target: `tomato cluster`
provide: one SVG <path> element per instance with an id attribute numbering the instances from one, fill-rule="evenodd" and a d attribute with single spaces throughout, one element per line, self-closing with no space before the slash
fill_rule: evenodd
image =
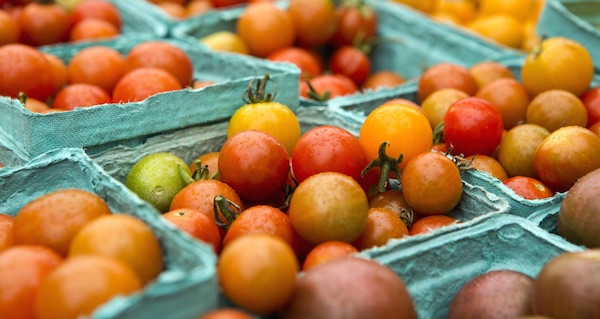
<path id="1" fill-rule="evenodd" d="M 276 0 L 147 0 L 147 1 L 156 5 L 168 15 L 173 18 L 178 19 L 185 19 L 204 14 L 214 10 L 223 9 L 255 2 L 273 2 Z"/>
<path id="2" fill-rule="evenodd" d="M 355 93 L 362 89 L 373 89 L 383 86 L 391 87 L 404 83 L 404 77 L 389 69 L 373 72 L 369 52 L 377 32 L 377 13 L 367 4 L 361 1 L 342 1 L 336 6 L 333 2 L 325 0 L 310 1 L 302 0 L 293 0 L 285 10 L 268 1 L 253 3 L 248 5 L 238 19 L 235 33 L 224 31 L 214 33 L 202 38 L 202 42 L 214 49 L 254 55 L 273 61 L 294 63 L 301 71 L 300 96 L 323 101 L 331 98 Z"/>
<path id="3" fill-rule="evenodd" d="M 60 189 L 35 198 L 20 209 L 16 216 L 0 214 L 0 287 L 3 292 L 0 296 L 0 317 L 5 318 L 71 318 L 90 315 L 95 309 L 115 297 L 135 293 L 156 278 L 163 269 L 163 261 L 161 245 L 150 227 L 142 221 L 130 215 L 113 213 L 104 199 L 94 193 L 79 189 Z"/>
<path id="4" fill-rule="evenodd" d="M 95 40 L 104 39 L 116 36 L 120 33 L 122 21 L 120 12 L 112 3 L 102 0 L 91 0 L 80 2 L 71 8 L 67 8 L 57 3 L 52 2 L 48 3 L 26 0 L 12 0 L 10 1 L 0 1 L 0 28 L 2 32 L 0 36 L 0 45 L 11 43 L 21 43 L 33 46 L 47 45 L 62 42 L 70 42 L 86 40 Z"/>
<path id="5" fill-rule="evenodd" d="M 503 181 L 509 187 L 527 199 L 550 197 L 553 193 L 566 191 L 582 176 L 600 166 L 600 142 L 596 133 L 599 125 L 596 115 L 598 106 L 595 96 L 596 88 L 591 88 L 593 65 L 589 54 L 583 46 L 567 38 L 550 38 L 541 43 L 538 51 L 534 51 L 527 56 L 521 70 L 522 81 L 518 81 L 510 69 L 497 62 L 485 61 L 467 68 L 458 65 L 443 63 L 430 67 L 419 80 L 418 96 L 423 106 L 423 111 L 437 132 L 437 142 L 444 141 L 443 147 L 450 150 L 452 154 L 466 156 L 476 168 L 486 171 Z"/>
<path id="6" fill-rule="evenodd" d="M 412 104 L 400 102 L 390 102 L 373 111 L 365 122 L 358 138 L 343 128 L 330 125 L 316 126 L 301 134 L 298 119 L 288 107 L 267 98 L 260 100 L 252 93 L 247 93 L 253 97 L 230 118 L 226 141 L 217 152 L 202 154 L 192 163 L 186 163 L 171 153 L 158 153 L 147 156 L 134 165 L 127 177 L 126 186 L 162 211 L 164 218 L 195 238 L 211 245 L 220 258 L 218 269 L 220 283 L 224 293 L 231 301 L 249 311 L 266 315 L 278 310 L 289 300 L 297 272 L 301 269 L 306 271 L 331 260 L 373 247 L 385 245 L 389 240 L 424 233 L 459 221 L 446 215 L 456 207 L 462 197 L 459 160 L 445 153 L 431 151 L 433 132 L 424 114 Z M 400 180 L 402 189 L 392 189 L 389 177 Z M 261 280 L 257 276 L 269 268 L 269 279 Z"/>
<path id="7" fill-rule="evenodd" d="M 406 5 L 429 15 L 436 22 L 447 23 L 456 27 L 463 28 L 497 44 L 515 49 L 531 50 L 539 42 L 540 38 L 536 31 L 537 22 L 545 1 L 541 0 L 391 0 Z"/>
<path id="8" fill-rule="evenodd" d="M 3 75 L 0 85 L 0 95 L 19 98 L 26 108 L 34 112 L 45 113 L 56 111 L 68 111 L 80 107 L 96 106 L 108 103 L 122 103 L 145 100 L 148 96 L 158 93 L 175 90 L 196 85 L 193 81 L 193 65 L 186 52 L 174 45 L 165 41 L 146 41 L 136 45 L 125 55 L 108 46 L 98 45 L 88 47 L 76 52 L 67 64 L 53 54 L 39 51 L 37 48 L 23 44 L 8 44 L 0 47 L 0 71 Z"/>

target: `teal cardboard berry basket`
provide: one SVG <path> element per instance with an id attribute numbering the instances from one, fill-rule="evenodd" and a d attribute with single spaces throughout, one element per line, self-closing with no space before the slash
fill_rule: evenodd
<path id="1" fill-rule="evenodd" d="M 275 100 L 295 109 L 299 106 L 298 93 L 299 70 L 288 65 L 271 63 L 260 59 L 233 54 L 223 54 L 206 50 L 196 44 L 174 39 L 161 39 L 154 36 L 138 35 L 134 36 L 122 36 L 112 40 L 44 48 L 43 51 L 54 54 L 68 63 L 75 53 L 84 48 L 96 45 L 108 46 L 124 54 L 137 44 L 156 40 L 169 42 L 183 49 L 189 56 L 194 66 L 194 79 L 215 81 L 216 84 L 199 89 L 183 88 L 185 89 L 156 94 L 142 101 L 103 105 L 76 109 L 72 111 L 43 114 L 34 113 L 24 108 L 18 100 L 0 96 L 0 107 L 3 111 L 0 121 L 0 139 L 5 147 L 10 148 L 17 157 L 27 160 L 49 150 L 67 147 L 81 147 L 91 154 L 119 145 L 134 145 L 142 143 L 149 137 L 184 128 L 228 119 L 244 103 L 242 96 L 251 81 L 263 78 L 264 74 L 269 74 L 272 80 L 266 89 L 272 90 L 276 82 L 277 92 Z"/>
<path id="2" fill-rule="evenodd" d="M 124 186 L 109 176 L 80 149 L 60 149 L 43 154 L 21 166 L 0 169 L 0 212 L 16 216 L 22 207 L 35 198 L 53 191 L 68 188 L 75 188 L 93 192 L 105 200 L 113 213 L 126 214 L 139 218 L 149 226 L 160 241 L 163 254 L 164 269 L 157 278 L 135 294 L 117 297 L 97 309 L 90 317 L 94 319 L 125 319 L 154 318 L 195 319 L 201 314 L 217 306 L 218 300 L 218 286 L 216 280 L 216 257 L 211 247 L 193 239 L 165 221 L 157 210 L 141 200 Z"/>
<path id="3" fill-rule="evenodd" d="M 532 277 L 536 276 L 548 260 L 562 253 L 584 250 L 584 248 L 572 244 L 553 234 L 549 233 L 523 218 L 504 214 L 489 214 L 460 224 L 456 224 L 437 230 L 433 233 L 415 236 L 406 240 L 400 239 L 389 243 L 384 247 L 363 251 L 360 255 L 377 261 L 390 268 L 403 279 L 415 303 L 419 318 L 447 318 L 449 306 L 457 291 L 467 282 L 478 275 L 494 270 L 506 269 L 521 272 Z"/>

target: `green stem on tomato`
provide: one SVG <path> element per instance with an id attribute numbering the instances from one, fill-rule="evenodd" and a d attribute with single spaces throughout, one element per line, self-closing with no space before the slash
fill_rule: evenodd
<path id="1" fill-rule="evenodd" d="M 330 91 L 328 90 L 321 94 L 316 91 L 310 82 L 311 81 L 305 80 L 305 82 L 309 88 L 309 90 L 307 94 L 309 98 L 310 98 L 317 101 L 324 102 L 329 100 L 330 98 Z"/>
<path id="2" fill-rule="evenodd" d="M 267 84 L 271 79 L 269 74 L 265 74 L 262 79 L 257 80 L 256 88 L 251 87 L 256 79 L 251 80 L 248 85 L 248 89 L 244 92 L 242 98 L 244 102 L 248 104 L 257 103 L 270 102 L 274 100 L 276 96 L 277 92 L 277 87 L 275 82 L 273 82 L 274 86 L 273 93 L 266 92 L 266 88 Z"/>
<path id="3" fill-rule="evenodd" d="M 214 199 L 213 206 L 215 217 L 215 221 L 218 226 L 226 230 L 227 230 L 240 213 L 241 209 L 237 204 L 231 201 L 219 194 Z M 225 221 L 221 221 L 220 214 L 225 218 Z"/>
<path id="4" fill-rule="evenodd" d="M 433 133 L 433 144 L 438 144 L 444 141 L 444 136 L 443 132 L 444 128 L 444 122 L 442 121 L 434 128 Z"/>
<path id="5" fill-rule="evenodd" d="M 178 169 L 180 177 L 182 178 L 184 182 L 188 185 L 196 181 L 189 173 L 189 172 L 184 169 L 181 165 L 178 165 Z"/>
<path id="6" fill-rule="evenodd" d="M 361 172 L 361 177 L 364 177 L 367 171 L 376 166 L 381 167 L 380 177 L 378 182 L 378 186 L 377 190 L 381 193 L 387 189 L 389 174 L 392 170 L 396 173 L 398 178 L 400 178 L 400 171 L 398 165 L 402 162 L 403 158 L 403 154 L 399 155 L 398 159 L 392 158 L 388 156 L 386 152 L 386 148 L 390 143 L 386 141 L 380 145 L 378 152 L 379 157 L 370 162 Z"/>

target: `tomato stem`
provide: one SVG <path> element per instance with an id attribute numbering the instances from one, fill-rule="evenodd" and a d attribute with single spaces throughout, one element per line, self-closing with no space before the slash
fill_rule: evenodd
<path id="1" fill-rule="evenodd" d="M 399 216 L 408 229 L 409 228 L 412 226 L 412 225 L 414 221 L 414 213 L 412 209 L 407 209 L 401 208 L 399 215 Z"/>
<path id="2" fill-rule="evenodd" d="M 24 92 L 20 91 L 17 96 L 17 98 L 21 104 L 25 105 L 27 101 L 28 97 L 27 96 Z"/>
<path id="3" fill-rule="evenodd" d="M 285 196 L 285 200 L 283 204 L 278 208 L 283 211 L 284 211 L 288 208 L 293 194 L 295 189 L 298 185 L 296 178 L 292 176 L 291 178 L 294 184 L 293 186 L 288 183 L 286 183 L 283 187 L 284 192 Z"/>
<path id="4" fill-rule="evenodd" d="M 317 92 L 312 85 L 309 80 L 305 80 L 306 83 L 309 88 L 309 90 L 307 94 L 309 98 L 310 98 L 317 101 L 324 102 L 329 100 L 330 98 L 330 91 L 328 90 L 323 93 L 322 94 Z"/>
<path id="5" fill-rule="evenodd" d="M 178 169 L 180 177 L 182 178 L 184 182 L 188 185 L 196 181 L 181 165 L 178 165 Z"/>
<path id="6" fill-rule="evenodd" d="M 380 145 L 378 152 L 379 157 L 370 162 L 361 172 L 361 177 L 364 177 L 367 171 L 376 166 L 381 167 L 380 177 L 378 182 L 378 186 L 377 190 L 384 193 L 387 188 L 389 178 L 389 174 L 392 169 L 396 173 L 398 178 L 400 178 L 400 171 L 398 165 L 402 162 L 403 158 L 403 154 L 399 155 L 398 159 L 393 158 L 389 157 L 386 153 L 386 148 L 390 143 L 386 141 Z"/>
<path id="7" fill-rule="evenodd" d="M 438 144 L 444 141 L 444 136 L 443 132 L 444 128 L 444 122 L 442 121 L 434 128 L 433 135 L 433 144 Z"/>
<path id="8" fill-rule="evenodd" d="M 275 82 L 273 82 L 274 86 L 273 93 L 266 92 L 266 88 L 267 84 L 271 79 L 269 74 L 265 74 L 262 79 L 257 80 L 256 87 L 254 90 L 252 86 L 255 80 L 256 79 L 252 79 L 248 85 L 248 89 L 243 93 L 242 98 L 243 101 L 248 104 L 256 103 L 269 102 L 273 101 L 275 99 L 277 92 L 277 87 Z"/>
<path id="9" fill-rule="evenodd" d="M 455 164 L 460 171 L 465 171 L 469 170 L 474 169 L 473 162 L 477 154 L 475 155 L 470 159 L 466 159 L 463 154 L 455 155 L 451 155 L 451 153 L 453 149 L 454 148 L 452 144 L 451 144 L 445 154 L 445 155 L 450 157 L 450 158 Z"/>
<path id="10" fill-rule="evenodd" d="M 215 215 L 215 223 L 220 227 L 227 230 L 240 213 L 241 209 L 237 204 L 231 201 L 219 194 L 214 198 L 213 207 Z M 226 221 L 221 221 L 219 214 L 219 211 Z"/>
<path id="11" fill-rule="evenodd" d="M 535 59 L 536 57 L 536 60 L 541 53 L 542 51 L 542 46 L 543 42 L 547 39 L 547 34 L 542 34 L 540 38 L 540 40 L 538 44 L 534 46 L 533 50 L 532 48 L 532 53 Z"/>

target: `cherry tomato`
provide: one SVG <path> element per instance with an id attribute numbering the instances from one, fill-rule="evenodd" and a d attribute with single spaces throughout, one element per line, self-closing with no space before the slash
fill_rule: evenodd
<path id="1" fill-rule="evenodd" d="M 346 45 L 350 45 L 367 42 L 372 39 L 375 34 L 377 27 L 377 17 L 375 11 L 369 6 L 365 4 L 359 5 L 351 5 L 347 3 L 343 3 L 337 10 L 337 14 L 339 22 L 337 30 L 330 42 L 336 47 L 341 47 Z"/>
<path id="2" fill-rule="evenodd" d="M 297 66 L 301 71 L 301 79 L 308 79 L 318 75 L 318 74 L 322 73 L 322 67 L 318 59 L 316 54 L 306 49 L 298 47 L 286 47 L 273 52 L 266 57 L 268 60 L 275 61 L 289 62 Z"/>
<path id="3" fill-rule="evenodd" d="M 167 212 L 162 215 L 166 220 L 174 225 L 181 230 L 194 238 L 207 244 L 212 245 L 214 252 L 218 254 L 221 248 L 221 236 L 219 228 L 213 219 L 212 219 L 203 213 L 193 208 L 180 208 L 182 209 L 177 209 Z"/>
<path id="4" fill-rule="evenodd" d="M 296 282 L 296 275 L 299 269 L 299 264 L 294 252 L 288 244 L 280 238 L 272 235 L 262 234 L 248 234 L 232 242 L 223 249 L 218 264 L 217 272 L 220 285 L 225 296 L 235 304 L 255 313 L 266 315 L 279 309 L 291 298 Z"/>
<path id="5" fill-rule="evenodd" d="M 331 171 L 339 172 L 350 176 L 357 181 L 361 179 L 360 174 L 366 163 L 364 152 L 357 138 L 343 128 L 327 125 L 323 125 L 312 129 L 303 134 L 296 144 L 292 156 L 292 168 L 295 179 L 300 183 L 316 173 Z"/>
<path id="6" fill-rule="evenodd" d="M 235 220 L 231 223 L 223 240 L 223 247 L 225 247 L 234 240 L 244 235 L 255 233 L 262 233 L 277 236 L 284 240 L 290 245 L 292 245 L 293 235 L 293 229 L 289 217 L 279 209 L 268 205 L 257 205 L 247 209 L 237 216 Z"/>
<path id="7" fill-rule="evenodd" d="M 378 194 L 373 197 L 369 202 L 369 206 L 372 208 L 385 208 L 390 210 L 402 218 L 403 222 L 409 227 L 412 225 L 414 218 L 414 213 L 407 202 L 403 195 L 401 190 L 392 189 Z"/>
<path id="8" fill-rule="evenodd" d="M 338 27 L 338 19 L 335 6 L 331 0 L 291 0 L 289 6 L 288 10 L 294 25 L 296 32 L 296 39 L 299 44 L 304 47 L 313 47 L 327 43 L 335 33 Z"/>
<path id="9" fill-rule="evenodd" d="M 589 90 L 582 95 L 581 99 L 586 108 L 588 116 L 588 120 L 587 127 L 589 128 L 600 120 L 600 85 Z"/>
<path id="10" fill-rule="evenodd" d="M 311 249 L 307 256 L 302 265 L 302 271 L 306 272 L 310 269 L 336 259 L 345 257 L 357 253 L 358 251 L 354 246 L 348 243 L 343 242 L 339 241 L 328 241 L 318 245 Z"/>
<path id="11" fill-rule="evenodd" d="M 358 238 L 352 243 L 358 250 L 362 250 L 374 247 L 385 245 L 390 239 L 397 238 L 401 238 L 409 234 L 408 228 L 407 227 L 399 216 L 389 209 L 380 207 L 378 208 L 369 208 L 368 217 L 366 227 Z"/>
<path id="12" fill-rule="evenodd" d="M 350 46 L 344 46 L 334 51 L 334 52 L 330 60 L 330 65 L 331 69 L 334 74 L 341 74 L 346 76 L 352 80 L 359 87 L 363 85 L 371 72 L 371 63 L 368 56 L 364 52 L 357 48 Z"/>
<path id="13" fill-rule="evenodd" d="M 370 113 L 362 124 L 359 137 L 359 140 L 364 150 L 368 161 L 371 161 L 379 157 L 378 151 L 382 143 L 386 142 L 390 143 L 386 150 L 387 156 L 394 158 L 398 158 L 402 153 L 403 159 L 398 166 L 401 171 L 409 160 L 421 153 L 430 150 L 432 145 L 433 132 L 427 119 L 423 114 L 412 107 L 401 103 L 397 104 L 388 104 L 377 108 Z"/>
<path id="14" fill-rule="evenodd" d="M 427 151 L 418 155 L 408 162 L 402 174 L 401 179 L 402 191 L 406 200 L 412 209 L 421 214 L 428 215 L 436 215 L 445 214 L 451 211 L 459 202 L 462 196 L 463 189 L 460 171 L 454 162 L 444 154 L 431 151 Z"/>
<path id="15" fill-rule="evenodd" d="M 299 235 L 310 243 L 315 245 L 327 241 L 335 240 L 350 243 L 357 239 L 366 226 L 369 207 L 366 195 L 360 185 L 350 176 L 335 172 L 324 172 L 313 175 L 298 185 L 292 196 L 288 212 L 292 225 Z"/>
<path id="16" fill-rule="evenodd" d="M 433 230 L 453 224 L 459 222 L 458 220 L 452 217 L 445 215 L 429 215 L 431 216 L 426 216 L 418 220 L 410 227 L 409 232 L 410 235 L 422 234 L 427 233 Z"/>
<path id="17" fill-rule="evenodd" d="M 419 78 L 417 95 L 420 102 L 424 102 L 427 97 L 438 90 L 446 88 L 453 88 L 461 90 L 471 96 L 475 94 L 478 88 L 476 80 L 470 72 L 464 67 L 456 64 L 448 63 L 439 63 L 428 68 Z"/>
<path id="18" fill-rule="evenodd" d="M 295 113 L 287 106 L 278 102 L 258 102 L 246 104 L 236 110 L 230 119 L 227 129 L 227 137 L 229 138 L 242 131 L 252 129 L 265 132 L 274 137 L 283 144 L 288 154 L 291 154 L 296 143 L 300 137 L 301 133 L 300 123 Z"/>
<path id="19" fill-rule="evenodd" d="M 242 4 L 248 2 L 248 0 L 209 0 L 213 7 L 218 8 L 226 7 L 231 6 Z"/>
<path id="20" fill-rule="evenodd" d="M 225 142 L 220 151 L 218 163 L 218 171 L 222 181 L 231 186 L 238 194 L 242 198 L 250 200 L 263 200 L 271 197 L 286 183 L 289 172 L 289 158 L 284 146 L 276 139 L 270 135 L 261 131 L 253 130 L 246 130 L 234 135 Z"/>
<path id="21" fill-rule="evenodd" d="M 471 97 L 463 99 L 457 101 L 450 106 L 444 117 L 444 138 L 447 146 L 453 145 L 452 153 L 467 156 L 478 154 L 485 155 L 490 155 L 498 146 L 502 138 L 503 130 L 503 124 L 500 112 L 489 102 L 480 98 Z"/>
<path id="22" fill-rule="evenodd" d="M 288 13 L 277 7 L 274 3 L 268 2 L 257 2 L 249 5 L 248 6 L 238 20 L 237 25 L 237 33 L 246 44 L 253 55 L 264 57 L 273 52 L 279 49 L 293 45 L 295 37 L 295 31 L 292 19 Z"/>
<path id="23" fill-rule="evenodd" d="M 546 198 L 554 196 L 554 192 L 540 181 L 534 178 L 522 176 L 513 176 L 503 181 L 503 185 L 504 184 L 518 195 L 524 198 L 529 200 Z"/>
<path id="24" fill-rule="evenodd" d="M 69 13 L 57 4 L 40 4 L 33 2 L 25 6 L 19 17 L 19 21 L 21 28 L 24 41 L 36 46 L 58 43 L 65 39 L 70 26 Z"/>
<path id="25" fill-rule="evenodd" d="M 596 169 L 600 168 L 600 138 L 588 129 L 578 126 L 565 126 L 551 133 L 542 141 L 536 150 L 534 156 L 534 168 L 540 181 L 555 191 L 564 192 L 571 188 L 579 178 Z"/>
<path id="26" fill-rule="evenodd" d="M 331 75 L 333 74 L 322 74 L 311 79 L 309 82 L 315 92 L 312 92 L 308 86 L 301 87 L 300 94 L 303 97 L 323 101 L 325 101 L 335 97 L 349 95 L 358 92 L 358 88 L 354 82 L 346 76 L 339 74 Z"/>

